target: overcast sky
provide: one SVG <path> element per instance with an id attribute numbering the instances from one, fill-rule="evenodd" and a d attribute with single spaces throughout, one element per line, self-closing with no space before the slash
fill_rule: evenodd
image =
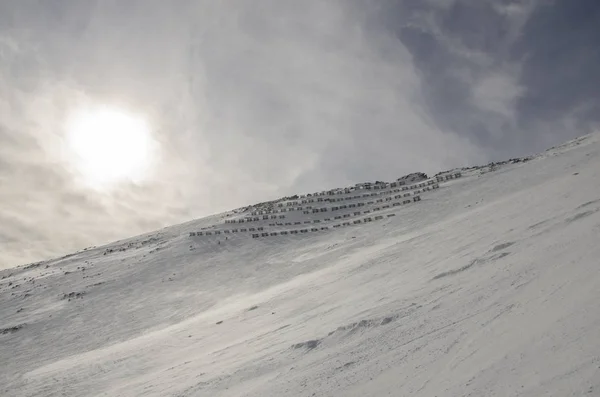
<path id="1" fill-rule="evenodd" d="M 452 167 L 475 164 L 533 153 L 596 128 L 600 117 L 600 2 L 596 0 L 301 0 L 94 0 L 0 0 L 0 268 L 31 262 L 279 196 L 347 185 L 366 180 L 390 180 L 413 171 L 435 172 Z M 143 181 L 124 183 L 109 191 L 98 191 L 80 183 L 65 150 L 65 118 L 74 108 L 109 104 L 147 118 L 157 147 L 152 170 Z"/>

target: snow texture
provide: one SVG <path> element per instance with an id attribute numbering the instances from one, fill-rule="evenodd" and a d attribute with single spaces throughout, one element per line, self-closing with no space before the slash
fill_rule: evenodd
<path id="1" fill-rule="evenodd" d="M 201 230 L 220 231 L 244 226 L 224 222 L 248 216 L 258 206 L 217 215 L 101 247 L 93 247 L 65 257 L 0 272 L 0 395 L 5 396 L 413 396 L 600 396 L 600 136 L 591 134 L 526 160 L 461 171 L 463 177 L 440 182 L 439 188 L 420 192 L 421 201 L 373 210 L 380 202 L 362 207 L 384 218 L 357 224 L 334 227 L 333 213 L 288 212 L 285 222 L 322 221 L 315 232 L 281 235 L 272 233 L 312 227 L 301 224 L 269 226 L 271 219 L 245 225 L 262 226 L 270 235 L 252 239 L 251 232 L 201 236 L 189 235 Z M 356 212 L 350 208 L 338 214 Z"/>

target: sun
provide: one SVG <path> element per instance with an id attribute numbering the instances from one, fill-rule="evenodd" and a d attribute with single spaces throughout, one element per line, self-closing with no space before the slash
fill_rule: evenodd
<path id="1" fill-rule="evenodd" d="M 146 176 L 151 158 L 152 141 L 149 126 L 143 117 L 116 108 L 104 107 L 75 111 L 67 120 L 67 142 L 71 152 L 73 162 L 86 183 L 97 188 L 112 186 L 120 182 L 127 181 L 139 182 Z"/>

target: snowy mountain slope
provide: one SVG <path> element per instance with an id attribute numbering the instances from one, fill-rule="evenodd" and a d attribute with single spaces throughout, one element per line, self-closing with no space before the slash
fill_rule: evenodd
<path id="1" fill-rule="evenodd" d="M 251 238 L 249 233 L 190 237 L 190 232 L 268 225 L 271 220 L 233 226 L 223 221 L 247 216 L 241 212 L 218 215 L 55 260 L 0 272 L 0 395 L 10 396 L 463 396 L 505 395 L 538 396 L 600 395 L 600 245 L 600 135 L 590 135 L 545 152 L 528 162 L 504 165 L 491 173 L 464 169 L 462 178 L 439 183 L 441 188 L 420 193 L 421 201 L 377 211 L 386 217 L 378 221 L 333 229 L 332 214 L 287 213 L 286 221 L 322 219 L 329 229 L 303 234 Z M 271 226 L 270 231 L 309 227 L 313 225 Z"/>

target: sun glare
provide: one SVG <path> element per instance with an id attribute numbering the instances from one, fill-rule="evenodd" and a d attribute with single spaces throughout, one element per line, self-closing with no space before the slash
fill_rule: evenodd
<path id="1" fill-rule="evenodd" d="M 98 108 L 74 113 L 69 119 L 67 125 L 67 140 L 73 156 L 76 167 L 83 177 L 85 182 L 95 187 L 106 187 L 122 181 L 139 181 L 145 177 L 150 162 L 151 142 L 149 127 L 143 118 L 114 108 Z"/>

